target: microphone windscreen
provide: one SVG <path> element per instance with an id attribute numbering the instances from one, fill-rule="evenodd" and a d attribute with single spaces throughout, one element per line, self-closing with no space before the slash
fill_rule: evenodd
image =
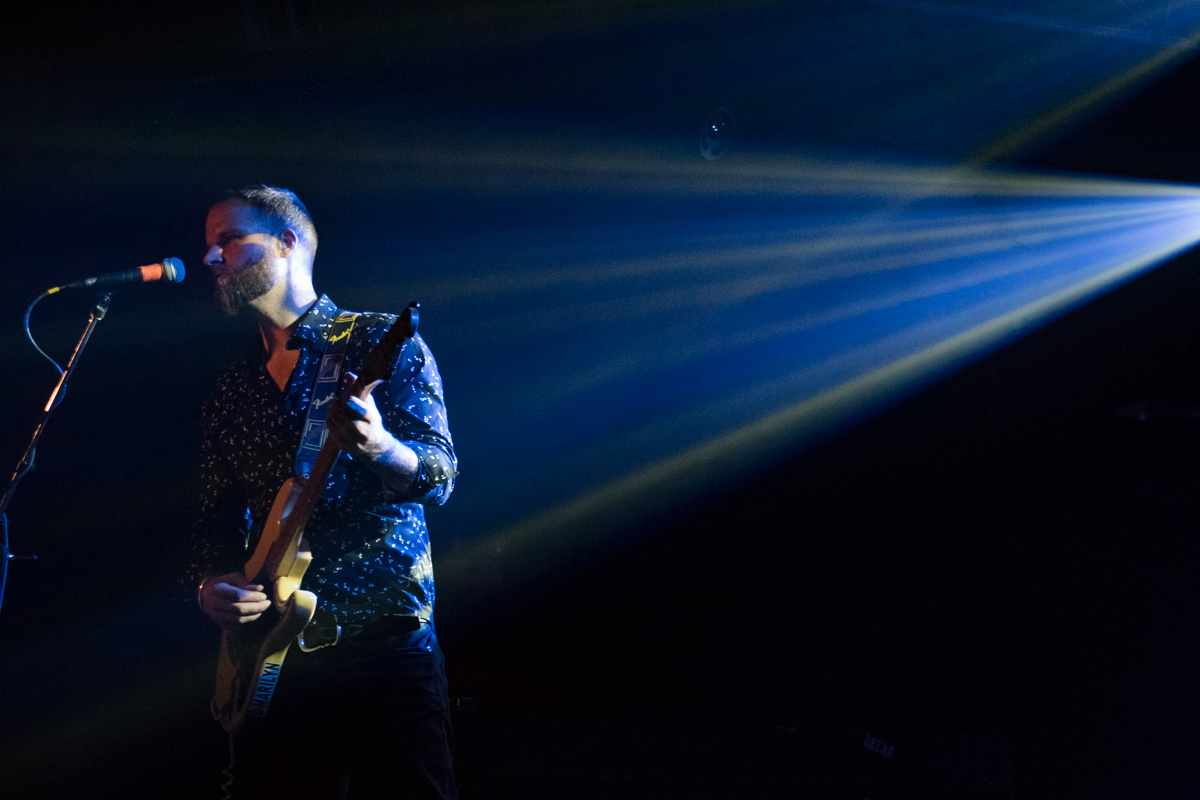
<path id="1" fill-rule="evenodd" d="M 185 277 L 185 269 L 181 260 L 177 258 L 167 258 L 162 262 L 163 270 L 163 279 L 174 283 L 178 283 L 183 281 Z"/>

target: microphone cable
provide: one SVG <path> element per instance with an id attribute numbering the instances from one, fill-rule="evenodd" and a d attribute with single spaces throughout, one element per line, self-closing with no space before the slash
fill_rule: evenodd
<path id="1" fill-rule="evenodd" d="M 32 311 L 35 305 L 53 292 L 48 289 L 35 298 L 28 306 L 24 314 L 23 326 L 25 335 L 36 351 L 48 360 L 54 367 L 57 371 L 59 376 L 62 376 L 63 370 L 56 361 L 43 350 L 37 343 L 32 335 L 30 325 L 30 319 Z"/>

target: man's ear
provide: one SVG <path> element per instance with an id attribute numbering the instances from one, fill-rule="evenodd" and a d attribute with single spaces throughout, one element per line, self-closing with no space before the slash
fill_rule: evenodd
<path id="1" fill-rule="evenodd" d="M 285 258 L 291 255 L 295 248 L 298 242 L 298 236 L 292 229 L 285 229 L 275 237 L 279 243 L 280 256 Z"/>

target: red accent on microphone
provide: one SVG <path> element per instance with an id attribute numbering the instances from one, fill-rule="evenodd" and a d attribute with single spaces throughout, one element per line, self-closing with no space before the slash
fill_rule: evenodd
<path id="1" fill-rule="evenodd" d="M 142 278 L 143 282 L 147 282 L 159 280 L 163 278 L 163 266 L 160 262 L 156 264 L 143 266 L 139 268 L 142 274 Z"/>

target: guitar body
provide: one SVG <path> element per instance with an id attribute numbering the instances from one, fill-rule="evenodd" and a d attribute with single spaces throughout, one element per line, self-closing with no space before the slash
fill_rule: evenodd
<path id="1" fill-rule="evenodd" d="M 341 451 L 327 439 L 306 479 L 289 478 L 279 490 L 257 546 L 242 572 L 250 584 L 262 585 L 273 598 L 273 605 L 255 621 L 231 631 L 223 631 L 219 649 L 216 688 L 211 710 L 222 726 L 231 735 L 263 717 L 275 690 L 282 665 L 291 644 L 312 620 L 318 603 L 317 595 L 299 588 L 312 556 L 303 537 L 304 529 Z M 364 401 L 378 384 L 391 378 L 391 362 L 398 345 L 417 332 L 419 304 L 412 302 L 370 353 L 360 375 L 346 392 Z"/>
<path id="2" fill-rule="evenodd" d="M 317 603 L 317 595 L 298 589 L 312 557 L 299 534 L 284 544 L 279 538 L 289 535 L 289 515 L 300 489 L 296 479 L 289 479 L 278 494 L 258 545 L 244 571 L 249 582 L 274 587 L 275 606 L 253 623 L 233 631 L 223 631 L 218 657 L 216 691 L 213 703 L 214 714 L 226 732 L 235 733 L 248 723 L 257 722 L 265 713 L 276 688 L 279 672 L 291 644 L 313 618 Z M 283 545 L 286 558 L 275 571 L 281 574 L 261 575 L 272 548 Z"/>

